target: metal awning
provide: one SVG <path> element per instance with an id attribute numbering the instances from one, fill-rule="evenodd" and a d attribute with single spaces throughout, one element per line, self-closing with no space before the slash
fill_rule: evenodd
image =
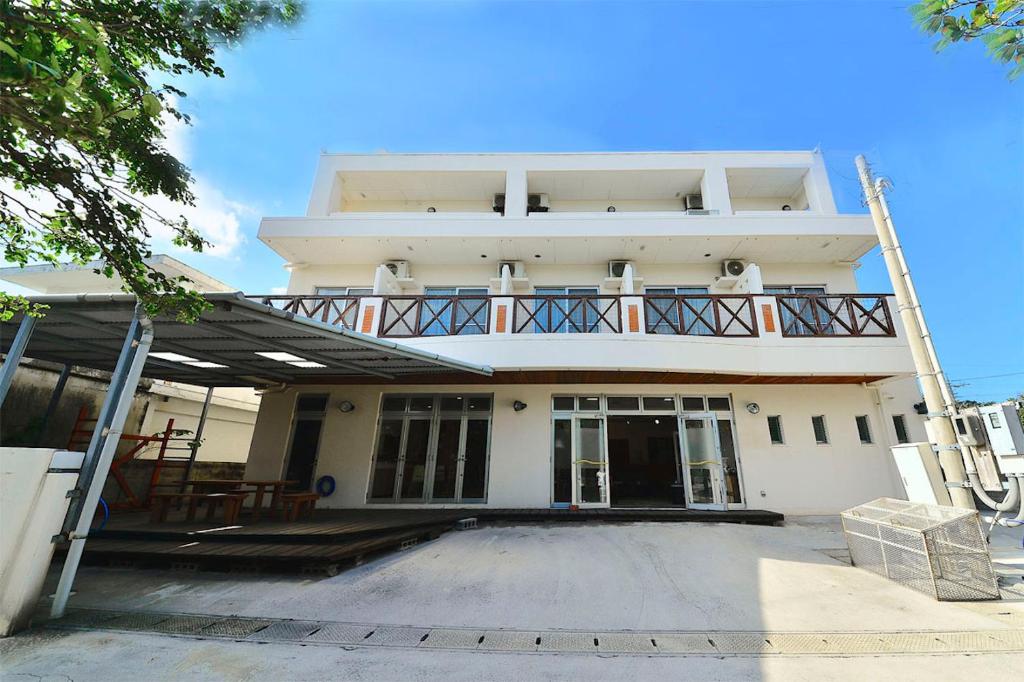
<path id="1" fill-rule="evenodd" d="M 204 295 L 213 306 L 195 324 L 185 324 L 164 316 L 153 319 L 154 339 L 142 376 L 205 386 L 261 386 L 285 383 L 329 383 L 330 378 L 361 376 L 369 380 L 400 380 L 402 376 L 436 373 L 464 372 L 476 375 L 492 375 L 491 367 L 472 364 L 308 319 L 248 300 L 239 293 L 211 293 Z M 76 294 L 28 297 L 30 301 L 49 305 L 44 317 L 37 321 L 24 354 L 29 357 L 113 372 L 135 311 L 136 297 L 126 294 Z M 0 324 L 0 351 L 9 352 L 21 320 L 21 315 Z"/>

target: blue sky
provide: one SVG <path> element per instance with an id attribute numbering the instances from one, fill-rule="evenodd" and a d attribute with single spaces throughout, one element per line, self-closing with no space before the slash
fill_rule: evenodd
<path id="1" fill-rule="evenodd" d="M 196 126 L 186 135 L 187 157 L 213 208 L 237 217 L 237 246 L 220 255 L 183 258 L 247 292 L 266 292 L 287 282 L 281 259 L 255 239 L 260 216 L 304 214 L 319 151 L 551 151 L 823 149 L 841 212 L 862 212 L 853 157 L 862 152 L 896 185 L 889 200 L 947 373 L 953 379 L 1017 373 L 1003 378 L 973 379 L 959 391 L 964 397 L 1001 400 L 1024 386 L 1024 83 L 1011 84 L 978 43 L 933 53 L 931 39 L 914 28 L 905 2 L 520 3 L 344 3 L 313 0 L 300 27 L 258 35 L 222 59 L 228 78 L 188 82 L 184 108 L 196 116 Z M 862 291 L 892 291 L 877 250 L 866 257 L 859 275 Z"/>

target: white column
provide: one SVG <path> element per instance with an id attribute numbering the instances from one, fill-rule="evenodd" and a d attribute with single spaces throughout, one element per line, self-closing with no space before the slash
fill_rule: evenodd
<path id="1" fill-rule="evenodd" d="M 720 166 L 712 166 L 705 169 L 701 185 L 703 205 L 706 210 L 716 210 L 722 215 L 731 215 L 733 211 L 730 197 L 725 168 Z"/>
<path id="2" fill-rule="evenodd" d="M 505 197 L 505 217 L 525 217 L 527 214 L 527 194 L 528 190 L 527 181 L 527 174 L 525 170 L 508 170 L 506 174 Z"/>

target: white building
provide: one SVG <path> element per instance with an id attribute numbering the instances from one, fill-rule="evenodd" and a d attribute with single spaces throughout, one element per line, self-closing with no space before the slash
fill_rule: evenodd
<path id="1" fill-rule="evenodd" d="M 259 238 L 287 260 L 291 276 L 287 296 L 264 298 L 277 307 L 443 356 L 494 368 L 494 376 L 429 375 L 417 380 L 318 377 L 315 384 L 281 386 L 263 396 L 247 467 L 247 477 L 297 479 L 308 485 L 326 475 L 338 486 L 321 507 L 470 506 L 537 508 L 553 506 L 680 506 L 709 509 L 765 509 L 787 513 L 828 513 L 883 495 L 902 496 L 902 485 L 887 450 L 893 443 L 924 439 L 911 358 L 891 296 L 857 291 L 857 261 L 878 243 L 869 215 L 838 214 L 821 156 L 811 152 L 704 153 L 323 155 L 305 217 L 264 218 Z"/>

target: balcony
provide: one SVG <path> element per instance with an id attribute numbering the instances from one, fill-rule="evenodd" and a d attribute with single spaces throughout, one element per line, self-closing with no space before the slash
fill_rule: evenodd
<path id="1" fill-rule="evenodd" d="M 773 295 L 612 295 L 596 294 L 431 296 L 415 295 L 365 296 L 250 296 L 252 300 L 304 317 L 466 361 L 489 365 L 500 371 L 572 370 L 609 373 L 651 372 L 688 374 L 713 383 L 724 376 L 740 380 L 824 382 L 865 382 L 893 376 L 912 376 L 914 364 L 889 296 L 881 294 Z"/>

